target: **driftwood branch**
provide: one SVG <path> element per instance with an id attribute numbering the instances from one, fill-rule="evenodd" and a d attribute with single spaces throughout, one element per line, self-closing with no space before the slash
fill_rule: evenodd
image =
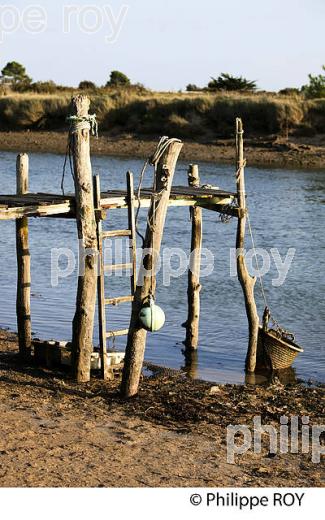
<path id="1" fill-rule="evenodd" d="M 136 289 L 132 309 L 126 352 L 121 391 L 124 397 L 130 397 L 137 394 L 143 364 L 147 332 L 139 323 L 138 317 L 143 304 L 148 298 L 150 294 L 154 295 L 156 286 L 155 270 L 160 250 L 167 210 L 173 178 L 178 157 L 183 145 L 179 142 L 173 141 L 163 155 L 157 164 L 155 181 L 156 189 L 156 193 L 159 194 L 159 203 L 154 194 L 151 200 L 151 204 L 148 217 L 149 222 L 155 222 L 154 226 L 148 224 L 145 237 L 144 246 L 144 254 L 142 258 L 142 264 L 145 270 L 143 280 L 141 274 Z M 146 252 L 151 249 L 151 254 Z"/>
<path id="2" fill-rule="evenodd" d="M 249 372 L 254 372 L 256 367 L 256 359 L 259 324 L 259 320 L 254 295 L 254 289 L 256 281 L 256 277 L 251 277 L 246 266 L 244 249 L 246 224 L 247 217 L 245 211 L 238 219 L 237 236 L 236 240 L 237 256 L 237 267 L 238 277 L 244 294 L 245 304 L 249 327 L 249 335 L 248 348 L 246 360 L 246 370 Z M 238 204 L 240 209 L 246 210 L 245 180 L 244 175 L 245 162 L 244 157 L 243 132 L 242 119 L 236 118 L 236 144 L 237 166 L 237 186 Z"/>
<path id="3" fill-rule="evenodd" d="M 75 192 L 76 200 L 76 213 L 79 244 L 79 250 L 83 253 L 79 259 L 79 273 L 75 315 L 73 321 L 73 339 L 72 364 L 75 376 L 80 383 L 90 381 L 91 356 L 93 345 L 93 334 L 97 279 L 97 270 L 98 250 L 96 224 L 94 206 L 92 170 L 90 159 L 90 129 L 86 127 L 78 129 L 78 127 L 70 131 L 70 148 L 73 158 Z M 80 95 L 73 98 L 71 106 L 72 114 L 80 118 L 88 117 L 88 113 L 90 102 L 87 96 Z"/>

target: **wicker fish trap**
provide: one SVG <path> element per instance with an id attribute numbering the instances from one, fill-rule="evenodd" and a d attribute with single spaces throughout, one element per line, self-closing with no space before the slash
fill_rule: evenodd
<path id="1" fill-rule="evenodd" d="M 272 369 L 275 370 L 289 368 L 299 353 L 303 353 L 303 349 L 298 345 L 289 339 L 279 335 L 277 332 L 271 329 L 265 330 L 259 328 L 258 349 L 260 353 L 263 353 L 266 364 Z"/>

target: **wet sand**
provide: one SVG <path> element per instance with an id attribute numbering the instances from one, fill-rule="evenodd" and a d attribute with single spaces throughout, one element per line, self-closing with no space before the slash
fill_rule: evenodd
<path id="1" fill-rule="evenodd" d="M 230 424 L 244 424 L 251 428 L 253 416 L 261 415 L 262 424 L 272 424 L 278 428 L 281 415 L 305 415 L 310 417 L 310 424 L 324 424 L 324 386 L 309 387 L 299 384 L 284 386 L 277 379 L 270 385 L 264 387 L 223 385 L 214 385 L 206 382 L 189 380 L 181 372 L 169 370 L 153 370 L 151 377 L 143 377 L 139 396 L 124 402 L 118 395 L 119 379 L 106 383 L 94 378 L 90 384 L 80 385 L 73 382 L 67 373 L 50 371 L 33 365 L 23 366 L 18 361 L 16 334 L 0 330 L 0 394 L 1 398 L 0 479 L 1 487 L 166 487 L 325 486 L 324 458 L 320 464 L 312 463 L 310 454 L 269 454 L 268 436 L 263 436 L 261 455 L 250 452 L 238 457 L 235 465 L 226 463 L 226 426 Z"/>
<path id="2" fill-rule="evenodd" d="M 262 166 L 302 168 L 322 168 L 325 164 L 325 136 L 320 136 L 309 138 L 292 138 L 288 141 L 273 135 L 268 138 L 246 139 L 245 152 L 248 165 L 255 166 Z M 66 132 L 35 132 L 28 131 L 24 132 L 0 132 L 0 150 L 5 151 L 21 152 L 56 153 L 65 153 L 67 136 Z M 104 133 L 97 139 L 92 139 L 92 153 L 102 155 L 125 156 L 144 158 L 153 153 L 159 137 L 153 138 L 143 138 L 121 135 L 117 136 Z M 231 138 L 227 140 L 218 140 L 208 143 L 199 143 L 191 141 L 185 141 L 185 145 L 181 153 L 180 159 L 190 162 L 201 161 L 230 163 L 234 164 L 235 158 L 234 142 Z"/>

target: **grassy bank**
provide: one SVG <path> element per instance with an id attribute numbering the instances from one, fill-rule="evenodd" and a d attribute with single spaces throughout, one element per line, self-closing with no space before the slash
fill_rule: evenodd
<path id="1" fill-rule="evenodd" d="M 102 131 L 108 131 L 116 134 L 125 133 L 151 136 L 164 134 L 199 140 L 210 140 L 216 138 L 230 138 L 233 134 L 234 117 L 239 116 L 245 121 L 246 135 L 254 137 L 273 134 L 284 135 L 288 132 L 294 135 L 311 136 L 323 131 L 325 124 L 325 99 L 305 100 L 301 95 L 283 96 L 275 94 L 179 93 L 136 92 L 122 89 L 108 93 L 90 93 L 92 101 L 91 111 L 96 113 Z M 0 97 L 0 130 L 58 130 L 67 126 L 65 121 L 72 92 L 63 92 L 56 94 L 11 94 Z"/>

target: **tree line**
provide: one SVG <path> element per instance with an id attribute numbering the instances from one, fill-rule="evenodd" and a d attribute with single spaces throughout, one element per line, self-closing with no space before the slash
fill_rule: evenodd
<path id="1" fill-rule="evenodd" d="M 33 82 L 32 78 L 28 75 L 24 66 L 16 61 L 12 61 L 7 63 L 1 72 L 2 76 L 2 82 L 11 84 L 14 90 L 22 92 L 26 91 L 43 92 L 51 93 L 60 90 L 65 90 L 67 87 L 56 85 L 54 81 Z M 212 77 L 205 87 L 200 87 L 194 84 L 188 84 L 186 88 L 186 92 L 235 92 L 252 93 L 257 91 L 257 84 L 256 80 L 249 80 L 241 76 L 234 76 L 228 73 L 222 73 L 217 77 Z M 300 88 L 287 88 L 279 91 L 280 94 L 302 94 L 309 98 L 320 98 L 325 97 L 325 74 L 320 74 L 315 76 L 308 74 L 309 83 Z M 145 87 L 139 83 L 133 84 L 126 74 L 120 71 L 114 70 L 110 72 L 109 78 L 104 87 L 125 88 L 133 87 L 146 91 Z M 78 88 L 81 90 L 95 90 L 99 88 L 95 83 L 89 80 L 80 81 Z M 325 66 L 322 66 L 322 70 L 325 71 Z"/>

